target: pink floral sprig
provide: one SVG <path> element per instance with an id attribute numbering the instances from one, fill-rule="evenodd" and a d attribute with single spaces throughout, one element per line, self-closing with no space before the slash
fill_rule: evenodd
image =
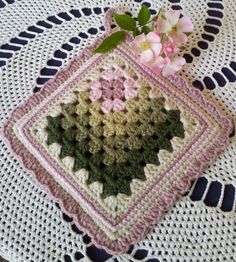
<path id="1" fill-rule="evenodd" d="M 146 35 L 143 33 L 135 37 L 133 41 L 130 44 L 131 50 L 133 50 L 136 55 L 140 57 L 140 62 L 146 65 L 152 69 L 155 73 L 160 74 L 164 76 L 172 75 L 177 71 L 181 70 L 186 61 L 183 57 L 178 56 L 179 52 L 183 46 L 188 40 L 188 33 L 193 32 L 193 25 L 191 21 L 190 17 L 186 16 L 180 17 L 180 11 L 167 11 L 160 16 L 159 16 L 154 24 L 154 30 Z"/>
<path id="2" fill-rule="evenodd" d="M 131 51 L 135 53 L 141 63 L 147 66 L 158 75 L 162 74 L 165 77 L 175 74 L 177 71 L 181 70 L 186 61 L 183 57 L 180 56 L 180 50 L 183 49 L 188 39 L 189 34 L 193 31 L 194 27 L 189 16 L 181 16 L 180 11 L 164 11 L 162 8 L 155 17 L 151 19 L 151 11 L 144 5 L 143 5 L 136 19 L 127 14 L 115 14 L 114 17 L 117 24 L 123 30 L 117 31 L 105 39 L 102 43 L 94 52 L 105 53 L 120 44 L 126 39 L 127 31 L 132 32 L 133 38 L 130 44 Z"/>

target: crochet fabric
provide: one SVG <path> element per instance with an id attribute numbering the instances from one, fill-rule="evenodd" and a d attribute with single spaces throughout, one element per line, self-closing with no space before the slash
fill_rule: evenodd
<path id="1" fill-rule="evenodd" d="M 123 262 L 131 261 L 158 262 L 207 262 L 236 261 L 235 243 L 236 239 L 236 195 L 236 137 L 233 132 L 230 139 L 230 144 L 192 185 L 189 191 L 175 203 L 144 239 L 131 247 L 128 252 L 120 255 L 111 255 L 96 247 L 87 234 L 76 226 L 78 223 L 61 209 L 59 202 L 50 200 L 44 188 L 40 189 L 30 174 L 19 162 L 10 151 L 5 142 L 0 135 L 0 256 L 12 262 L 60 262 L 92 261 Z M 181 10 L 181 14 L 191 16 L 195 29 L 182 53 L 188 62 L 180 73 L 193 88 L 200 89 L 204 96 L 214 100 L 219 108 L 232 118 L 236 120 L 236 90 L 235 86 L 236 76 L 236 59 L 235 44 L 236 26 L 235 22 L 236 6 L 234 0 L 131 0 L 102 0 L 0 0 L 0 125 L 1 129 L 13 110 L 29 98 L 33 93 L 38 91 L 76 56 L 81 54 L 82 50 L 104 33 L 104 15 L 108 8 L 120 7 L 136 16 L 142 4 L 149 6 L 153 15 L 157 14 L 159 8 Z"/>
<path id="2" fill-rule="evenodd" d="M 101 39 L 83 51 L 79 58 L 74 59 L 69 66 L 61 71 L 36 94 L 29 98 L 26 103 L 16 108 L 4 128 L 4 135 L 8 140 L 13 151 L 18 155 L 25 166 L 53 199 L 58 201 L 64 211 L 72 217 L 77 225 L 89 234 L 95 244 L 113 254 L 125 253 L 131 245 L 140 241 L 159 220 L 180 194 L 182 194 L 189 188 L 191 180 L 195 179 L 215 158 L 225 147 L 232 129 L 232 122 L 217 109 L 213 103 L 205 99 L 200 91 L 190 88 L 181 77 L 175 76 L 165 79 L 157 76 L 147 68 L 141 65 L 131 51 L 127 43 L 104 55 L 97 55 L 92 52 L 100 43 Z M 109 33 L 108 22 L 106 22 L 106 29 Z"/>

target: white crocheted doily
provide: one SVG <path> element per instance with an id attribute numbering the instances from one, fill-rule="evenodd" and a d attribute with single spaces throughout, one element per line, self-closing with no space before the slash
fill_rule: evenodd
<path id="1" fill-rule="evenodd" d="M 178 9 L 182 9 L 183 13 L 191 16 L 195 26 L 195 30 L 183 54 L 188 62 L 181 74 L 196 88 L 198 88 L 218 102 L 226 113 L 235 119 L 236 111 L 236 58 L 235 54 L 236 16 L 235 0 L 164 0 L 160 1 L 140 0 L 129 1 L 71 0 L 0 0 L 0 123 L 1 127 L 15 107 L 24 101 L 45 82 L 52 77 L 86 46 L 93 42 L 96 37 L 103 34 L 104 14 L 108 7 L 124 7 L 132 13 L 137 13 L 142 3 L 146 3 L 154 14 L 160 7 Z M 107 261 L 187 261 L 205 262 L 216 261 L 236 261 L 236 201 L 235 197 L 236 179 L 236 136 L 232 136 L 229 147 L 193 186 L 189 193 L 178 202 L 147 237 L 126 254 L 116 257 L 103 254 Z M 11 154 L 2 140 L 0 141 L 0 255 L 12 262 L 45 261 L 104 261 L 95 256 L 98 252 L 87 236 L 76 228 L 72 219 L 63 214 L 58 206 L 48 199 L 47 195 L 37 187 L 27 173 L 23 171 L 18 162 Z M 203 192 L 196 197 L 196 185 L 202 183 Z M 208 202 L 211 192 L 217 192 L 216 201 Z"/>

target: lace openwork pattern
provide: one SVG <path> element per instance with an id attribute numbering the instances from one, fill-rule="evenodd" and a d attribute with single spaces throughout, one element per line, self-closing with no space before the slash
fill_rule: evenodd
<path id="1" fill-rule="evenodd" d="M 64 214 L 53 202 L 49 201 L 45 193 L 38 188 L 1 141 L 1 155 L 0 164 L 1 168 L 0 197 L 1 214 L 0 223 L 0 253 L 11 261 L 73 261 L 98 261 L 137 261 L 182 261 L 235 261 L 235 200 L 235 137 L 231 136 L 231 143 L 224 153 L 204 172 L 204 176 L 195 182 L 189 194 L 176 204 L 145 239 L 132 247 L 127 253 L 119 256 L 112 256 L 96 248 L 86 234 L 78 229 L 73 218 Z M 136 13 L 142 3 L 149 5 L 154 15 L 160 5 L 166 8 L 181 9 L 183 13 L 191 15 L 195 22 L 196 34 L 192 35 L 187 50 L 184 51 L 188 64 L 182 73 L 191 83 L 210 97 L 222 104 L 222 108 L 226 113 L 234 117 L 235 107 L 235 42 L 234 3 L 230 1 L 163 1 L 159 2 L 149 1 L 133 1 L 132 3 L 108 1 L 51 1 L 47 3 L 43 1 L 5 1 L 0 1 L 1 33 L 0 67 L 1 73 L 1 109 L 0 113 L 1 127 L 13 109 L 31 95 L 33 90 L 37 91 L 76 55 L 104 31 L 103 22 L 104 14 L 108 7 L 124 6 L 126 10 Z M 51 154 L 59 158 L 60 147 L 52 149 Z M 70 104 L 72 100 L 66 99 L 63 104 Z M 215 201 L 210 202 L 210 195 L 214 195 Z M 46 127 L 47 114 L 42 121 Z M 73 161 L 67 164 L 73 167 Z M 95 95 L 101 96 L 98 91 Z"/>

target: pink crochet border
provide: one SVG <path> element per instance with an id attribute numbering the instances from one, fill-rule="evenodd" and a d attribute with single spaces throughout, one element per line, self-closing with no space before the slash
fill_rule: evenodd
<path id="1" fill-rule="evenodd" d="M 158 200 L 153 206 L 149 213 L 145 215 L 141 221 L 134 225 L 129 233 L 121 239 L 117 241 L 112 241 L 107 238 L 104 233 L 94 222 L 78 205 L 76 201 L 55 182 L 52 178 L 48 176 L 46 171 L 43 167 L 38 165 L 34 156 L 30 154 L 20 142 L 12 131 L 12 127 L 17 119 L 26 113 L 30 104 L 38 104 L 43 97 L 48 94 L 67 79 L 71 72 L 75 71 L 83 62 L 86 58 L 92 55 L 92 50 L 100 43 L 101 39 L 98 39 L 91 47 L 84 50 L 79 59 L 75 59 L 69 66 L 58 73 L 54 79 L 50 81 L 43 87 L 39 93 L 32 96 L 25 103 L 14 110 L 11 116 L 6 123 L 3 130 L 3 135 L 13 153 L 19 158 L 21 162 L 31 174 L 39 185 L 45 190 L 51 198 L 59 203 L 63 211 L 74 218 L 75 223 L 92 237 L 92 241 L 99 247 L 103 248 L 109 253 L 116 254 L 120 254 L 128 250 L 129 246 L 138 242 L 145 237 L 147 233 L 151 230 L 160 219 L 163 214 L 175 201 L 180 196 L 189 188 L 191 181 L 195 179 L 208 165 L 214 161 L 218 153 L 225 149 L 228 142 L 228 138 L 233 128 L 232 121 L 225 116 L 215 107 L 213 103 L 205 99 L 203 95 L 198 90 L 189 88 L 185 80 L 177 75 L 167 79 L 184 91 L 187 95 L 200 104 L 215 118 L 222 127 L 221 131 L 215 140 L 203 154 L 193 163 L 189 167 L 187 171 L 181 179 L 176 181 L 175 185 Z M 146 68 L 139 65 L 140 69 L 151 76 L 157 83 L 169 88 L 163 79 L 159 78 Z M 119 49 L 128 54 L 124 47 Z"/>

